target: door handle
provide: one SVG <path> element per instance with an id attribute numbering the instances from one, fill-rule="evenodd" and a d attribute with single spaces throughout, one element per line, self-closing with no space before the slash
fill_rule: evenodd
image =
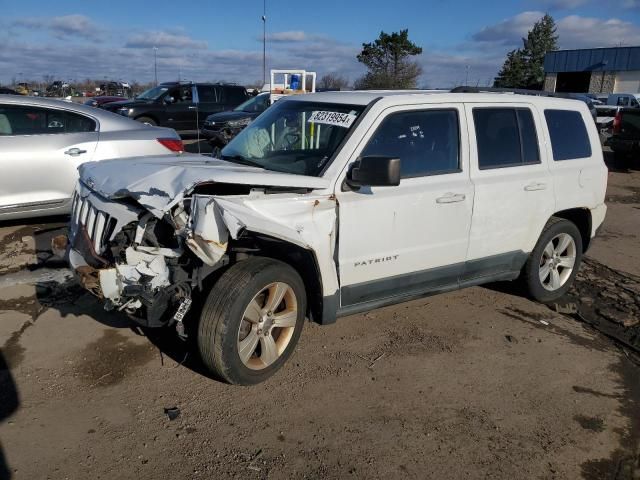
<path id="1" fill-rule="evenodd" d="M 440 197 L 436 199 L 436 203 L 441 204 L 447 204 L 461 202 L 465 200 L 466 199 L 466 195 L 462 194 L 458 194 L 448 193 L 444 196 Z"/>
<path id="2" fill-rule="evenodd" d="M 546 190 L 548 184 L 544 183 L 533 183 L 524 187 L 525 192 L 526 191 L 535 191 Z"/>
<path id="3" fill-rule="evenodd" d="M 88 151 L 77 148 L 72 148 L 64 152 L 64 154 L 72 156 L 78 156 L 87 152 Z"/>
<path id="4" fill-rule="evenodd" d="M 189 106 L 188 109 L 192 110 L 196 110 L 198 108 L 195 106 Z"/>

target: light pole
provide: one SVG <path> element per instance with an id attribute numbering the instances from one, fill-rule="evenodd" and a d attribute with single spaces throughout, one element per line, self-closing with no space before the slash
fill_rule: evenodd
<path id="1" fill-rule="evenodd" d="M 466 65 L 466 75 L 465 86 L 468 86 L 469 84 L 469 75 L 470 65 Z"/>
<path id="2" fill-rule="evenodd" d="M 263 0 L 263 13 L 262 17 L 263 27 L 263 87 L 266 83 L 266 19 L 267 21 L 266 12 L 266 0 Z"/>
<path id="3" fill-rule="evenodd" d="M 158 84 L 157 69 L 157 52 L 158 48 L 154 46 L 153 48 L 154 54 L 154 70 L 155 86 L 159 85 Z"/>

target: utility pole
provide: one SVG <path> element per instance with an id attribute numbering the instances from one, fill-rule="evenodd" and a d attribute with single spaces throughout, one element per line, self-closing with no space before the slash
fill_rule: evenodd
<path id="1" fill-rule="evenodd" d="M 469 82 L 469 75 L 470 65 L 466 65 L 466 73 L 465 86 L 468 86 Z"/>
<path id="2" fill-rule="evenodd" d="M 157 52 L 158 48 L 154 46 L 153 48 L 154 54 L 154 70 L 155 86 L 159 85 L 158 84 L 157 69 Z"/>
<path id="3" fill-rule="evenodd" d="M 262 17 L 263 27 L 263 85 L 267 84 L 266 83 L 266 19 L 267 21 L 266 12 L 266 0 L 263 0 L 263 13 Z"/>

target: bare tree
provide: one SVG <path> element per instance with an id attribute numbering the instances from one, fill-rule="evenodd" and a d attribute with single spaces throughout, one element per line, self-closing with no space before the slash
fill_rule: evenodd
<path id="1" fill-rule="evenodd" d="M 349 87 L 349 81 L 344 77 L 334 73 L 328 73 L 321 78 L 318 83 L 318 87 L 322 89 L 335 90 L 340 90 Z"/>

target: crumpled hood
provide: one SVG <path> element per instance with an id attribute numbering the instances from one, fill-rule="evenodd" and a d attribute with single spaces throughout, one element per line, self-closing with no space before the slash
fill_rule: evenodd
<path id="1" fill-rule="evenodd" d="M 175 155 L 140 157 L 89 162 L 79 166 L 80 178 L 84 184 L 104 197 L 112 199 L 132 197 L 156 216 L 160 217 L 194 188 L 198 184 L 211 182 L 231 184 L 318 189 L 329 188 L 329 181 L 321 178 L 270 171 L 255 167 L 236 164 L 200 155 L 184 155 Z"/>

